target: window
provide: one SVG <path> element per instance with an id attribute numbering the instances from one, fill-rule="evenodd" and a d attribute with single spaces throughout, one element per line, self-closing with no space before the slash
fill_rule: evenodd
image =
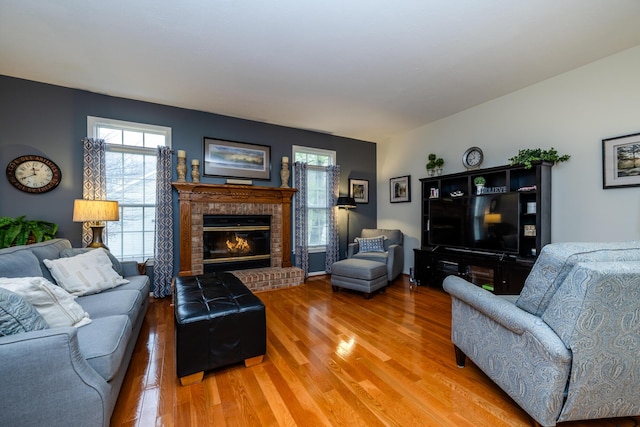
<path id="1" fill-rule="evenodd" d="M 142 262 L 154 256 L 156 171 L 156 149 L 158 145 L 171 145 L 171 129 L 172 128 L 92 117 L 88 117 L 88 134 L 106 141 L 106 199 L 111 200 L 118 200 L 120 209 L 120 221 L 107 222 L 106 233 L 107 243 L 112 254 L 120 260 L 133 260 Z"/>
<path id="2" fill-rule="evenodd" d="M 328 175 L 325 169 L 326 166 L 334 165 L 336 160 L 336 155 L 335 151 L 298 146 L 293 146 L 293 156 L 294 162 L 303 162 L 308 164 L 307 173 L 307 179 L 308 189 L 307 193 L 308 229 L 307 228 L 309 252 L 320 252 L 325 251 L 328 233 L 328 211 L 334 207 L 327 205 L 328 195 Z"/>

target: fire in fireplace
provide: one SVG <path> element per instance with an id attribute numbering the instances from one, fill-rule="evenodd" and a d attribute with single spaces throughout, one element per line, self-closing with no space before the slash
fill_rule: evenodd
<path id="1" fill-rule="evenodd" d="M 241 237 L 237 235 L 234 236 L 234 241 L 226 240 L 226 245 L 229 251 L 230 252 L 235 254 L 240 253 L 249 253 L 252 248 L 248 240 Z"/>
<path id="2" fill-rule="evenodd" d="M 209 272 L 229 270 L 236 270 L 265 267 L 270 267 L 270 234 L 271 216 L 267 215 L 203 215 L 203 255 L 204 271 Z"/>

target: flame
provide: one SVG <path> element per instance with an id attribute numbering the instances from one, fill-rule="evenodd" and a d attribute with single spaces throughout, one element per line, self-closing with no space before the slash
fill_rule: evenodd
<path id="1" fill-rule="evenodd" d="M 227 248 L 231 251 L 235 252 L 246 251 L 250 250 L 250 248 L 248 240 L 238 236 L 235 236 L 235 242 L 232 242 L 229 240 L 226 241 Z"/>

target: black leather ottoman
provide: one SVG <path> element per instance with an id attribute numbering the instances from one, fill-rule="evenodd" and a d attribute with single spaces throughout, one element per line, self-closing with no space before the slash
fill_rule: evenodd
<path id="1" fill-rule="evenodd" d="M 226 272 L 175 278 L 174 289 L 174 300 L 177 374 L 183 386 L 201 381 L 205 371 L 244 361 L 247 367 L 261 362 L 266 351 L 266 321 L 264 304 L 238 278 Z"/>

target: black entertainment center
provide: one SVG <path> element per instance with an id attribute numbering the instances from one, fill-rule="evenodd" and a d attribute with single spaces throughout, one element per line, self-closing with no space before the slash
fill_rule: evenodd
<path id="1" fill-rule="evenodd" d="M 507 166 L 472 170 L 466 172 L 420 179 L 422 187 L 421 248 L 414 250 L 414 272 L 418 283 L 440 286 L 447 275 L 456 274 L 497 294 L 519 294 L 541 248 L 551 241 L 551 163 L 540 162 L 527 169 L 523 166 Z M 478 177 L 483 177 L 485 182 L 483 189 L 477 189 L 474 180 Z"/>

